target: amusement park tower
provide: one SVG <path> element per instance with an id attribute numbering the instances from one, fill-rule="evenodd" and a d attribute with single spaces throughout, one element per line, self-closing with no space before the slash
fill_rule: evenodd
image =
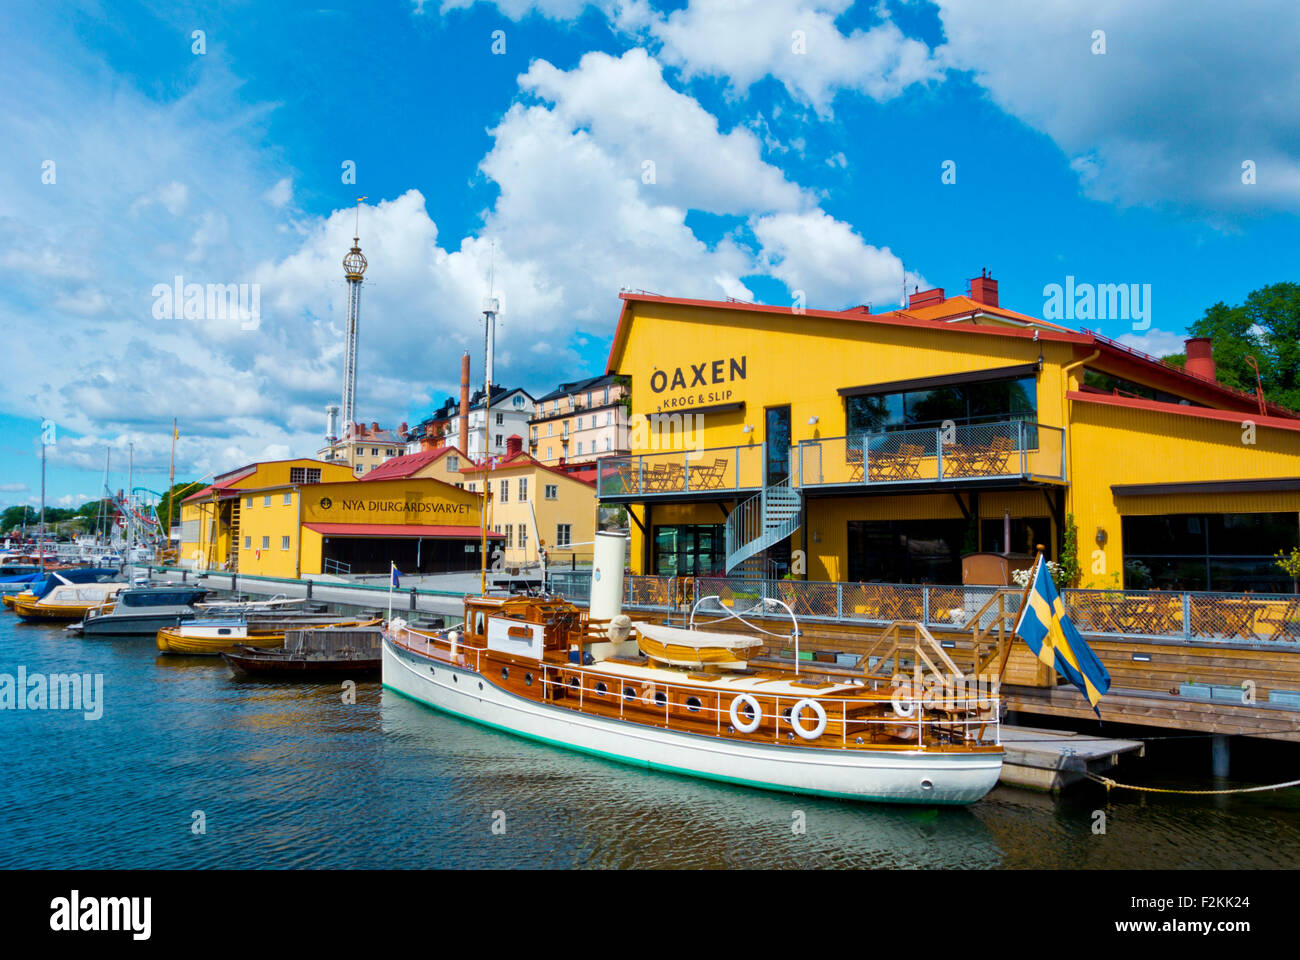
<path id="1" fill-rule="evenodd" d="M 353 246 L 342 261 L 348 286 L 348 312 L 341 416 L 344 433 L 356 422 L 355 400 L 360 288 L 368 264 L 359 247 L 359 211 L 361 203 L 366 197 L 357 199 L 357 218 Z"/>

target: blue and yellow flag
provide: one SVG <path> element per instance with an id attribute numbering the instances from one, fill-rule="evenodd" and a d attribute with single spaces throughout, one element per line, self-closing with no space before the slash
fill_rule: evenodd
<path id="1" fill-rule="evenodd" d="M 1015 630 L 1042 662 L 1053 668 L 1083 692 L 1095 710 L 1100 699 L 1109 689 L 1111 676 L 1082 638 L 1066 614 L 1064 605 L 1054 586 L 1044 558 L 1040 554 L 1025 604 Z"/>

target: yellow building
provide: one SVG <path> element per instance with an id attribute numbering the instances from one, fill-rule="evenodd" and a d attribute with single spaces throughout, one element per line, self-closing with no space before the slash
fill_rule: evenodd
<path id="1" fill-rule="evenodd" d="M 462 471 L 469 492 L 481 493 L 486 484 L 491 494 L 489 518 L 493 531 L 500 534 L 504 562 L 510 564 L 534 563 L 540 559 L 539 549 L 544 549 L 554 558 L 557 552 L 567 553 L 577 545 L 580 552 L 588 552 L 594 538 L 597 508 L 593 470 L 575 474 L 546 466 L 522 451 L 522 438 L 516 435 L 506 439 L 507 453 L 496 461 L 488 473 L 482 465 L 463 466 Z"/>
<path id="2" fill-rule="evenodd" d="M 248 464 L 214 477 L 212 484 L 184 499 L 181 506 L 181 533 L 180 560 L 182 564 L 198 569 L 238 570 L 241 517 L 241 490 L 285 485 L 301 485 L 352 479 L 352 470 L 347 464 L 331 463 L 305 458 Z"/>
<path id="3" fill-rule="evenodd" d="M 811 580 L 961 583 L 961 556 L 980 551 L 1026 553 L 1040 542 L 1059 560 L 1072 515 L 1083 585 L 1239 590 L 1291 589 L 1271 555 L 1300 541 L 1300 416 L 1215 382 L 1208 342 L 1189 340 L 1188 370 L 1175 368 L 1093 333 L 1075 331 L 998 306 L 996 281 L 982 275 L 965 296 L 946 297 L 941 289 L 915 293 L 907 309 L 873 315 L 865 310 L 822 311 L 626 294 L 606 372 L 629 378 L 632 402 L 631 456 L 600 459 L 600 502 L 628 506 L 634 570 L 667 575 L 739 573 L 801 576 Z"/>
<path id="4" fill-rule="evenodd" d="M 200 569 L 227 569 L 254 575 L 294 578 L 326 573 L 387 573 L 392 562 L 405 574 L 478 570 L 481 564 L 481 496 L 427 475 L 355 480 L 347 466 L 294 460 L 298 470 L 275 464 L 256 464 L 218 479 L 223 485 L 198 493 L 182 506 L 182 527 L 192 521 L 197 540 L 183 545 L 196 551 Z M 499 535 L 488 533 L 489 543 L 500 539 Z M 215 507 L 217 522 L 210 521 Z"/>

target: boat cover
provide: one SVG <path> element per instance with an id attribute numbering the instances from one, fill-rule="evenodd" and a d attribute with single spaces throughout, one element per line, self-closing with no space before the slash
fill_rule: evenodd
<path id="1" fill-rule="evenodd" d="M 764 645 L 762 639 L 741 634 L 702 631 L 651 623 L 637 622 L 632 624 L 640 634 L 660 643 L 682 646 L 697 650 L 711 648 L 720 648 L 737 651 L 749 650 Z"/>

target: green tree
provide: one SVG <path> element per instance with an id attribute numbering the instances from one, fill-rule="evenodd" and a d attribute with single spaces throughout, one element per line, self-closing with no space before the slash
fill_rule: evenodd
<path id="1" fill-rule="evenodd" d="M 1255 374 L 1246 359 L 1249 355 L 1256 359 L 1266 399 L 1293 410 L 1300 410 L 1300 283 L 1282 282 L 1266 286 L 1250 293 L 1243 304 L 1230 306 L 1222 302 L 1215 303 L 1188 329 L 1191 335 L 1211 338 L 1213 346 L 1217 378 L 1223 383 L 1250 392 L 1256 389 Z M 1165 358 L 1180 365 L 1185 364 L 1185 355 L 1177 354 Z"/>
<path id="2" fill-rule="evenodd" d="M 169 490 L 164 493 L 157 506 L 157 514 L 160 524 L 165 526 L 169 523 L 174 526 L 179 522 L 181 514 L 181 500 L 202 488 L 199 482 L 181 482 L 173 485 Z"/>

